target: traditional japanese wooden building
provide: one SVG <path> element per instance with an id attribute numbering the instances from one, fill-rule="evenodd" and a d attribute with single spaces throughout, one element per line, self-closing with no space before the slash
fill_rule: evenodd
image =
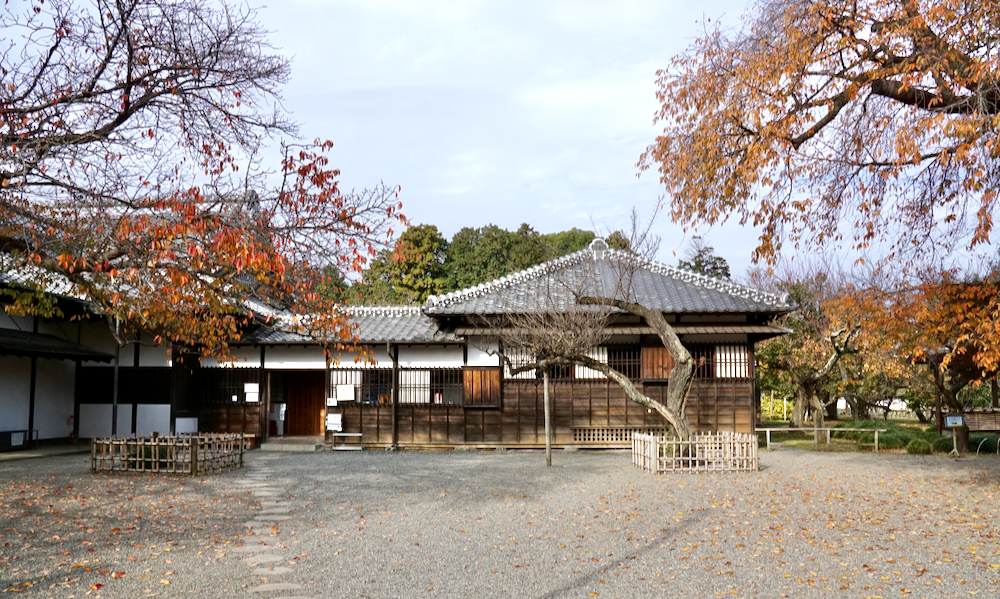
<path id="1" fill-rule="evenodd" d="M 264 438 L 276 436 L 322 436 L 332 428 L 369 448 L 538 447 L 544 446 L 543 388 L 533 371 L 511 374 L 500 357 L 503 353 L 516 364 L 533 360 L 498 342 L 495 328 L 510 314 L 580 309 L 574 298 L 580 294 L 609 297 L 626 288 L 632 301 L 662 312 L 696 360 L 695 376 L 686 409 L 694 430 L 752 432 L 755 425 L 755 343 L 785 331 L 769 323 L 792 308 L 785 298 L 610 250 L 598 239 L 590 248 L 469 289 L 431 298 L 422 306 L 353 308 L 348 312 L 368 355 L 343 354 L 331 360 L 313 340 L 270 327 L 253 331 L 233 347 L 235 361 L 221 364 L 211 359 L 167 354 L 164 348 L 149 342 L 119 349 L 118 433 L 187 430 L 242 432 Z M 576 366 L 557 369 L 552 381 L 555 446 L 625 447 L 634 431 L 666 430 L 661 416 L 627 399 L 620 387 L 592 369 Z M 636 316 L 614 312 L 606 324 L 606 340 L 589 355 L 627 375 L 651 397 L 663 396 L 673 361 L 650 326 Z M 84 359 L 76 361 L 74 399 L 77 435 L 85 437 L 108 433 L 114 375 L 110 364 Z M 74 342 L 98 351 L 103 359 L 116 350 L 104 323 L 76 330 Z"/>
<path id="2" fill-rule="evenodd" d="M 324 435 L 328 423 L 344 433 L 359 434 L 365 447 L 540 447 L 544 445 L 543 390 L 535 372 L 510 373 L 499 354 L 521 364 L 532 359 L 498 343 L 494 324 L 510 313 L 576 308 L 575 293 L 609 296 L 622 289 L 623 272 L 627 272 L 631 300 L 662 312 L 694 357 L 697 369 L 686 409 L 695 430 L 752 432 L 755 425 L 755 343 L 785 331 L 769 323 L 792 308 L 784 298 L 610 250 L 598 243 L 588 249 L 470 289 L 431 298 L 421 307 L 352 308 L 351 319 L 371 353 L 366 361 L 352 354 L 342 355 L 326 369 L 321 351 L 302 336 L 275 330 L 259 330 L 245 339 L 246 364 L 260 364 L 253 372 L 220 371 L 210 376 L 202 369 L 202 392 L 225 385 L 205 385 L 208 379 L 233 379 L 228 391 L 218 392 L 212 425 L 217 430 L 240 430 L 240 402 L 229 402 L 230 392 L 240 392 L 240 385 L 253 378 L 265 390 L 260 413 L 268 412 L 266 405 L 285 405 L 284 433 L 291 435 Z M 592 369 L 577 366 L 558 369 L 553 375 L 553 418 L 556 446 L 625 446 L 633 431 L 666 430 L 662 417 L 627 399 L 620 387 Z M 673 361 L 652 329 L 640 318 L 619 312 L 607 322 L 607 341 L 590 354 L 630 377 L 651 397 L 663 396 Z M 205 419 L 213 400 L 204 394 L 199 402 Z"/>

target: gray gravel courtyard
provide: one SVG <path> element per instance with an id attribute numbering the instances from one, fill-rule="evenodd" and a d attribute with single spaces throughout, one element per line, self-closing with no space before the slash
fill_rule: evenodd
<path id="1" fill-rule="evenodd" d="M 752 474 L 650 475 L 631 467 L 628 452 L 556 453 L 553 468 L 545 468 L 542 453 L 496 452 L 421 453 L 335 452 L 308 454 L 250 452 L 245 468 L 209 477 L 115 476 L 90 474 L 86 455 L 0 463 L 0 590 L 26 597 L 351 597 L 783 597 L 995 597 L 1000 595 L 1000 466 L 996 456 L 975 458 L 809 452 L 785 450 L 761 453 L 762 471 Z"/>

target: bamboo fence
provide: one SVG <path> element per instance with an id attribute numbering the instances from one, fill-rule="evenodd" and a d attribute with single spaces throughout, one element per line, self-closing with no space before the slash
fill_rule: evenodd
<path id="1" fill-rule="evenodd" d="M 216 472 L 229 467 L 243 467 L 244 435 L 236 434 L 197 433 L 199 434 L 159 437 L 130 437 L 93 439 L 91 443 L 91 471 L 96 472 L 143 472 L 198 475 Z"/>
<path id="2" fill-rule="evenodd" d="M 750 472 L 758 470 L 757 446 L 758 442 L 756 435 L 730 432 L 696 434 L 687 439 L 636 433 L 632 436 L 632 448 L 633 464 L 647 472 L 656 473 L 679 472 Z"/>

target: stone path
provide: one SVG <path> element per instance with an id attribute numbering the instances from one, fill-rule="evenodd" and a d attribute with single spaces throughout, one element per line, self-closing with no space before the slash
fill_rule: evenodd
<path id="1" fill-rule="evenodd" d="M 248 592 L 256 596 L 273 597 L 277 599 L 314 599 L 306 596 L 280 594 L 284 592 L 294 592 L 303 589 L 302 585 L 280 581 L 283 575 L 291 574 L 295 570 L 287 566 L 289 549 L 282 535 L 282 528 L 289 521 L 294 519 L 294 502 L 288 499 L 287 481 L 279 484 L 273 468 L 268 465 L 280 456 L 262 455 L 245 469 L 245 475 L 235 482 L 259 499 L 260 511 L 253 520 L 246 522 L 247 534 L 244 545 L 232 548 L 232 552 L 241 557 L 243 565 L 252 568 L 251 574 L 256 585 L 248 588 Z"/>

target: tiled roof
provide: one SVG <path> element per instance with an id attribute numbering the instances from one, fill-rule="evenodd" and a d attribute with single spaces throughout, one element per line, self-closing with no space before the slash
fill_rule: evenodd
<path id="1" fill-rule="evenodd" d="M 54 295 L 77 298 L 73 296 L 73 286 L 69 279 L 59 274 L 34 266 L 30 266 L 8 264 L 8 261 L 4 255 L 0 253 L 0 284 L 4 284 L 29 289 L 37 289 Z"/>
<path id="2" fill-rule="evenodd" d="M 385 307 L 352 307 L 346 309 L 350 323 L 358 326 L 357 333 L 360 341 L 367 343 L 399 342 L 404 343 L 442 343 L 459 341 L 453 332 L 440 330 L 432 319 L 424 314 L 422 307 L 396 306 Z M 296 333 L 269 328 L 261 328 L 241 339 L 239 343 L 292 344 L 302 344 L 315 342 L 310 338 Z"/>
<path id="3" fill-rule="evenodd" d="M 567 309 L 575 306 L 575 296 L 615 297 L 618 289 L 629 288 L 629 299 L 646 307 L 668 313 L 785 313 L 793 308 L 786 298 L 730 282 L 683 270 L 660 263 L 639 258 L 626 252 L 607 249 L 603 241 L 598 239 L 589 248 L 474 287 L 439 296 L 430 296 L 425 306 L 426 313 L 434 315 L 518 313 Z"/>
<path id="4" fill-rule="evenodd" d="M 774 336 L 791 333 L 791 329 L 768 325 L 747 325 L 743 324 L 727 325 L 679 325 L 675 324 L 670 326 L 677 335 L 712 335 L 735 334 L 748 334 Z M 657 333 L 651 326 L 610 326 L 603 329 L 603 333 L 609 335 L 649 335 Z M 484 328 L 470 326 L 455 328 L 455 334 L 462 336 L 482 334 L 495 335 L 501 333 L 502 329 Z"/>
<path id="5" fill-rule="evenodd" d="M 78 359 L 92 361 L 109 362 L 113 360 L 114 356 L 52 335 L 11 329 L 0 329 L 0 354 L 4 355 L 25 356 L 71 360 Z"/>

